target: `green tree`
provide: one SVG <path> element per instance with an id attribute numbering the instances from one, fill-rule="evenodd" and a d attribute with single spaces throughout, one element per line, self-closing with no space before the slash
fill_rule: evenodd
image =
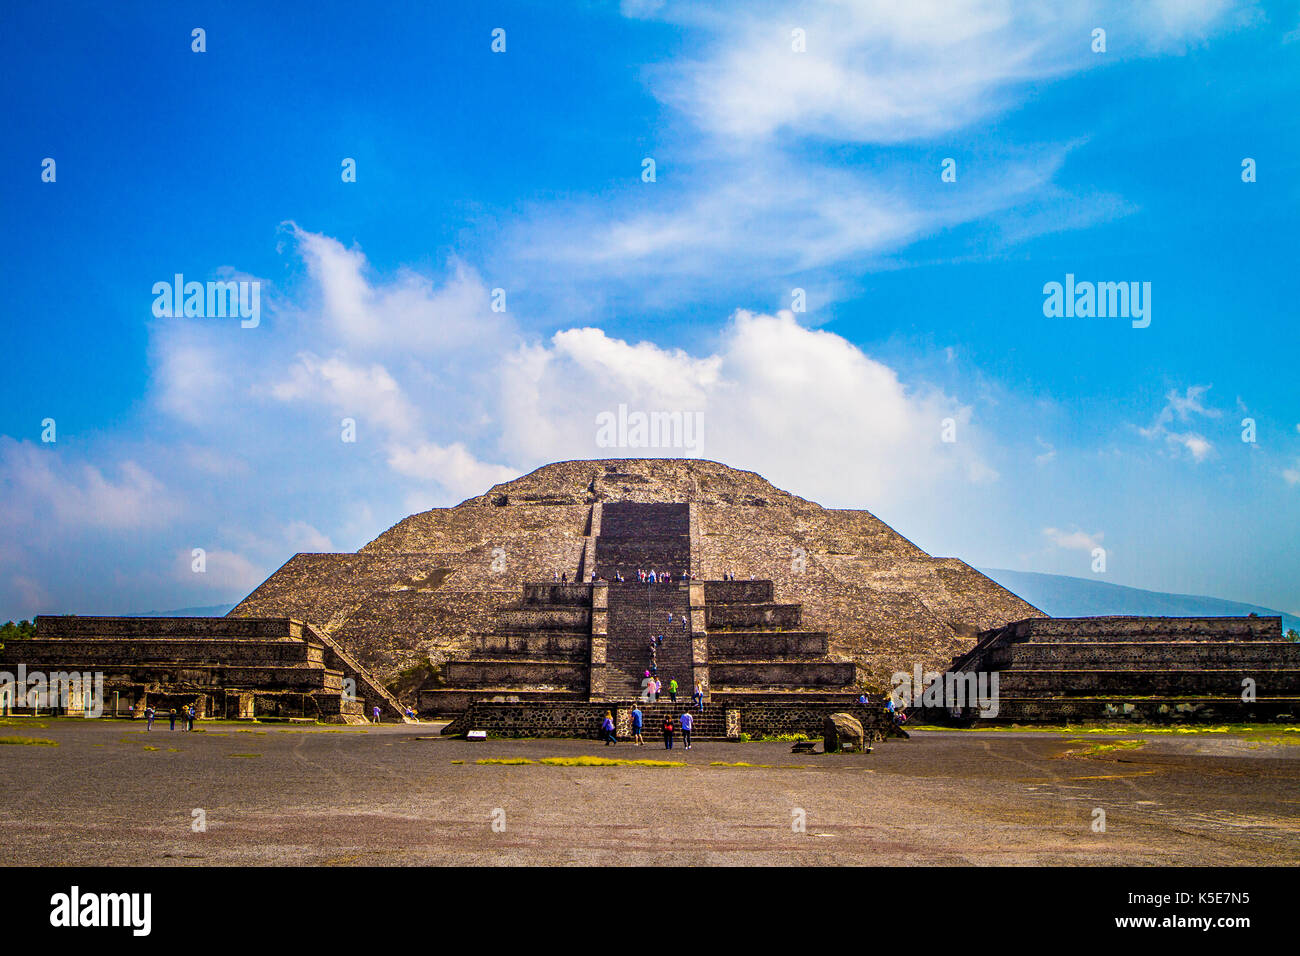
<path id="1" fill-rule="evenodd" d="M 0 649 L 4 648 L 6 641 L 33 638 L 36 632 L 34 621 L 23 620 L 16 623 L 11 620 L 0 626 Z"/>

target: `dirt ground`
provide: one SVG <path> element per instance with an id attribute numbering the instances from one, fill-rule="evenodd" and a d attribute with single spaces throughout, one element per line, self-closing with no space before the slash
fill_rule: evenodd
<path id="1" fill-rule="evenodd" d="M 15 719 L 0 725 L 0 737 L 38 737 L 58 746 L 0 745 L 0 865 L 561 864 L 949 864 L 1294 865 L 1300 862 L 1300 740 L 1300 733 L 1174 734 L 921 731 L 861 755 L 792 755 L 788 743 L 698 741 L 691 751 L 574 740 L 466 741 L 439 738 L 434 724 L 354 728 L 204 723 L 197 732 L 145 731 L 137 721 Z M 684 766 L 578 766 L 540 762 L 581 757 L 684 761 Z"/>

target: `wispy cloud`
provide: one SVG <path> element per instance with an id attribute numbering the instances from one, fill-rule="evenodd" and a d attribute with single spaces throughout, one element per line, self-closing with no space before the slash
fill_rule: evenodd
<path id="1" fill-rule="evenodd" d="M 1205 405 L 1202 400 L 1212 386 L 1208 385 L 1188 386 L 1181 395 L 1175 388 L 1166 394 L 1166 404 L 1156 416 L 1151 426 L 1137 429 L 1147 439 L 1162 441 L 1168 446 L 1187 453 L 1196 462 L 1204 461 L 1214 453 L 1213 444 L 1199 432 L 1193 429 L 1181 430 L 1169 427 L 1176 423 L 1188 423 L 1198 418 L 1216 419 L 1222 416 L 1222 411 Z"/>

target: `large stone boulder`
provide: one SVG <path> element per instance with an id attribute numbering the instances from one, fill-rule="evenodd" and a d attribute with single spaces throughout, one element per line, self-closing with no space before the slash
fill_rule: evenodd
<path id="1" fill-rule="evenodd" d="M 855 752 L 861 753 L 866 751 L 864 731 L 862 724 L 856 717 L 847 713 L 834 713 L 826 717 L 824 723 L 824 752 L 829 753 L 840 752 L 847 745 L 851 745 Z"/>

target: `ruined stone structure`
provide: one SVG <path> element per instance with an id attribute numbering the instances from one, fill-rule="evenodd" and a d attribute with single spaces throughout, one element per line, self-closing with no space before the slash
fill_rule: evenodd
<path id="1" fill-rule="evenodd" d="M 1247 720 L 1300 719 L 1300 645 L 1282 638 L 1281 617 L 1097 617 L 1025 620 L 983 632 L 973 649 L 953 660 L 951 675 L 999 674 L 998 722 L 1132 719 L 1148 721 L 1173 720 Z M 978 711 L 969 705 L 954 717 L 977 719 Z M 945 708 L 937 708 L 929 717 L 943 719 Z"/>
<path id="2" fill-rule="evenodd" d="M 638 613 L 630 591 L 545 591 L 555 573 L 589 585 L 591 572 L 612 581 L 616 570 L 633 579 L 638 565 L 672 573 L 693 572 L 696 588 L 659 589 L 653 614 L 690 615 L 692 640 L 719 635 L 712 653 L 719 663 L 739 649 L 720 632 L 744 626 L 750 633 L 742 656 L 709 681 L 726 687 L 745 670 L 774 686 L 803 680 L 792 660 L 830 654 L 857 664 L 859 681 L 882 691 L 891 674 L 919 662 L 935 670 L 972 644 L 978 631 L 1041 613 L 957 558 L 933 558 L 866 511 L 828 509 L 778 489 L 755 474 L 696 459 L 625 459 L 553 463 L 452 508 L 435 509 L 408 517 L 353 554 L 298 554 L 233 610 L 232 616 L 289 616 L 312 623 L 383 679 L 424 661 L 513 659 L 540 679 L 544 690 L 586 691 L 580 671 L 564 669 L 560 662 L 591 666 L 585 639 L 614 642 L 602 664 L 608 681 L 631 681 L 619 630 Z M 448 687 L 467 681 L 487 686 L 504 672 L 448 665 Z M 731 600 L 716 586 L 730 570 L 742 585 L 754 577 L 755 596 Z M 813 686 L 830 686 L 847 672 L 808 662 L 803 675 L 822 674 Z M 743 618 L 763 604 L 770 628 Z M 530 638 L 533 622 L 546 623 Z"/>
<path id="3" fill-rule="evenodd" d="M 141 714 L 147 705 L 166 711 L 193 705 L 201 718 L 306 717 L 335 722 L 363 722 L 378 705 L 383 719 L 405 720 L 400 704 L 330 639 L 306 623 L 286 618 L 196 618 L 39 616 L 35 638 L 10 642 L 0 653 L 0 670 L 15 671 L 18 665 L 47 675 L 62 671 L 95 672 L 103 675 L 105 712 Z"/>
<path id="4" fill-rule="evenodd" d="M 553 463 L 457 505 L 409 516 L 353 554 L 296 554 L 223 619 L 41 617 L 36 640 L 14 641 L 0 655 L 0 665 L 105 671 L 111 688 L 134 708 L 176 699 L 221 716 L 304 716 L 351 721 L 379 706 L 385 719 L 403 719 L 404 703 L 426 715 L 457 715 L 454 725 L 526 735 L 589 733 L 607 708 L 625 721 L 653 663 L 665 685 L 676 678 L 682 703 L 699 684 L 709 705 L 696 724 L 700 737 L 819 732 L 828 713 L 853 713 L 873 732 L 885 732 L 878 710 L 853 705 L 863 689 L 879 696 L 899 671 L 1001 671 L 1001 720 L 1098 719 L 1118 714 L 1295 714 L 1298 646 L 1281 641 L 1278 619 L 1051 619 L 956 558 L 933 558 L 866 511 L 828 509 L 778 489 L 755 474 L 695 459 L 628 459 Z M 1231 706 L 1246 676 L 1256 679 L 1262 704 L 1252 709 Z M 671 708 L 663 701 L 644 708 L 650 729 Z M 638 583 L 639 569 L 669 574 L 670 582 Z M 384 688 L 401 678 L 402 704 Z"/>
<path id="5" fill-rule="evenodd" d="M 699 684 L 720 723 L 729 709 L 743 732 L 765 733 L 797 710 L 815 734 L 827 709 L 844 708 L 867 686 L 886 688 L 889 674 L 905 663 L 940 660 L 969 644 L 978 630 L 1038 612 L 958 559 L 934 559 L 865 511 L 832 511 L 777 489 L 756 475 L 701 460 L 631 459 L 550 464 L 458 506 L 410 516 L 353 555 L 297 555 L 237 607 L 231 615 L 287 615 L 314 622 L 378 673 L 392 674 L 427 658 L 442 666 L 441 683 L 418 692 L 421 714 L 461 714 L 476 703 L 578 705 L 627 702 L 641 695 L 653 636 L 665 637 L 653 660 L 665 685 L 676 678 L 684 701 Z M 638 570 L 668 572 L 672 583 L 638 583 Z"/>

